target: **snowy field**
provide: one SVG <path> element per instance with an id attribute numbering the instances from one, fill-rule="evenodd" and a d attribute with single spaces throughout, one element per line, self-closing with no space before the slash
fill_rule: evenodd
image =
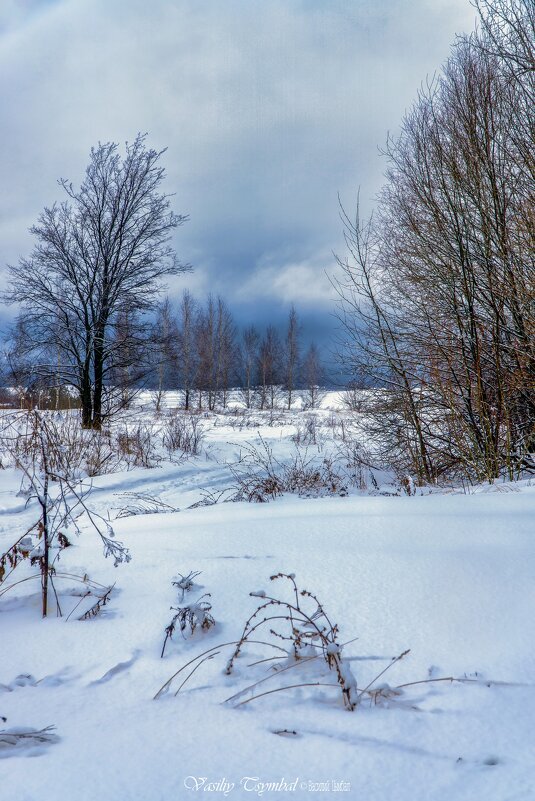
<path id="1" fill-rule="evenodd" d="M 116 567 L 102 556 L 102 544 L 88 525 L 61 555 L 61 569 L 113 587 L 110 598 L 97 615 L 79 621 L 84 601 L 76 583 L 65 581 L 59 594 L 64 616 L 41 619 L 38 581 L 26 581 L 0 597 L 0 717 L 0 799 L 7 801 L 184 801 L 205 798 L 263 799 L 345 798 L 352 801 L 527 801 L 535 798 L 535 481 L 480 487 L 468 494 L 451 490 L 416 495 L 386 494 L 383 476 L 318 498 L 287 493 L 269 503 L 225 502 L 235 479 L 228 465 L 239 458 L 241 448 L 262 438 L 282 462 L 293 452 L 299 414 L 272 416 L 266 411 L 254 429 L 222 415 L 203 418 L 205 437 L 200 455 L 173 462 L 163 458 L 154 469 L 137 467 L 94 478 L 88 506 L 112 522 L 117 537 L 130 549 L 131 561 Z M 269 644 L 246 643 L 230 676 L 224 668 L 249 616 L 263 601 L 262 592 L 290 599 L 285 580 L 269 581 L 282 570 L 319 598 L 331 622 L 338 624 L 343 661 L 357 680 L 357 709 L 345 710 L 340 687 L 322 655 L 294 662 L 280 650 L 289 644 L 269 634 L 269 624 L 257 638 Z M 21 477 L 11 468 L 0 470 L 0 555 L 35 521 L 38 508 L 17 495 Z M 160 657 L 172 608 L 194 602 L 206 592 L 215 624 L 207 630 L 175 631 Z M 317 414 L 322 436 L 306 452 L 322 461 L 339 431 L 332 419 L 348 416 L 328 397 Z M 167 505 L 159 514 L 120 515 L 133 499 L 124 493 L 142 493 Z M 192 663 L 154 700 L 171 675 L 209 648 L 213 658 Z M 182 594 L 172 581 L 199 570 L 192 589 Z M 270 690 L 298 684 L 306 686 L 266 694 Z M 41 741 L 30 733 L 48 728 Z"/>

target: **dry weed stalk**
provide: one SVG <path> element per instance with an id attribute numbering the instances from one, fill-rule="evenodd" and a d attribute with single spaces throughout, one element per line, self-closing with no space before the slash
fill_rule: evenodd
<path id="1" fill-rule="evenodd" d="M 115 565 L 130 560 L 128 549 L 114 539 L 114 532 L 109 522 L 87 507 L 86 500 L 92 485 L 85 486 L 81 481 L 70 478 L 70 462 L 62 461 L 61 429 L 55 423 L 54 417 L 35 411 L 20 414 L 9 420 L 3 431 L 3 447 L 8 450 L 22 474 L 23 491 L 28 503 L 35 499 L 39 508 L 39 516 L 33 526 L 0 557 L 0 585 L 4 582 L 22 561 L 28 561 L 39 568 L 37 575 L 41 580 L 42 616 L 47 617 L 49 588 L 53 590 L 58 614 L 62 615 L 54 580 L 59 575 L 56 568 L 61 552 L 70 545 L 66 530 L 80 534 L 79 520 L 83 514 L 102 540 L 105 556 L 112 556 Z M 2 594 L 22 582 L 15 582 L 2 588 Z M 11 568 L 6 576 L 6 567 Z"/>
<path id="2" fill-rule="evenodd" d="M 181 632 L 183 635 L 188 626 L 192 635 L 197 627 L 203 630 L 207 630 L 215 625 L 215 620 L 211 614 L 212 605 L 206 598 L 210 597 L 210 593 L 206 593 L 193 603 L 182 607 L 170 607 L 177 612 L 165 630 L 165 637 L 161 653 L 161 657 L 163 658 L 167 641 L 171 639 L 178 623 Z"/>
<path id="3" fill-rule="evenodd" d="M 172 585 L 177 587 L 181 591 L 182 595 L 180 600 L 182 601 L 186 592 L 188 592 L 193 588 L 194 584 L 194 579 L 201 574 L 201 571 L 190 571 L 186 576 L 178 572 L 178 576 L 176 580 L 172 582 Z"/>
<path id="4" fill-rule="evenodd" d="M 145 492 L 123 492 L 120 497 L 127 501 L 127 505 L 119 509 L 115 519 L 120 519 L 138 515 L 154 514 L 171 513 L 180 511 L 179 509 L 163 502 L 160 498 L 152 496 Z"/>
<path id="5" fill-rule="evenodd" d="M 294 574 L 285 574 L 280 572 L 269 577 L 272 582 L 282 578 L 290 582 L 294 598 L 293 603 L 262 593 L 250 593 L 254 597 L 266 599 L 247 620 L 240 638 L 233 653 L 226 666 L 226 673 L 231 674 L 235 661 L 245 644 L 256 630 L 267 625 L 271 635 L 290 644 L 293 664 L 305 659 L 310 660 L 322 655 L 329 668 L 335 672 L 345 707 L 349 710 L 354 710 L 358 701 L 356 680 L 348 664 L 342 658 L 342 647 L 338 642 L 339 625 L 332 623 L 316 595 L 305 589 L 299 590 L 296 583 Z M 284 633 L 273 629 L 273 622 L 281 620 L 288 624 Z M 311 612 L 307 611 L 303 604 L 308 599 L 316 606 Z"/>

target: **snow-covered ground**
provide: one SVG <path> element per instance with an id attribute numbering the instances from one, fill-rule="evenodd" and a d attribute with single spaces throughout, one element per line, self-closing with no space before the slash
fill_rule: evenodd
<path id="1" fill-rule="evenodd" d="M 226 463 L 237 458 L 240 445 L 255 439 L 256 431 L 221 417 L 210 420 L 203 454 L 183 462 L 96 477 L 88 505 L 112 521 L 117 537 L 130 549 L 132 560 L 116 568 L 102 557 L 102 544 L 88 527 L 61 556 L 62 570 L 115 585 L 108 604 L 91 620 L 65 619 L 79 597 L 61 595 L 65 616 L 41 620 L 38 582 L 25 582 L 0 598 L 0 717 L 0 730 L 54 726 L 52 741 L 0 740 L 0 799 L 7 801 L 175 801 L 200 798 L 345 798 L 357 801 L 522 801 L 535 798 L 535 516 L 535 483 L 501 484 L 469 493 L 444 492 L 412 496 L 373 495 L 352 488 L 347 496 L 304 498 L 289 494 L 265 505 L 242 502 L 190 507 L 200 500 L 230 486 L 233 480 Z M 239 638 L 246 620 L 263 599 L 248 593 L 285 593 L 284 581 L 270 582 L 270 575 L 294 572 L 298 586 L 317 594 L 331 621 L 339 624 L 344 657 L 363 691 L 388 665 L 392 667 L 371 686 L 388 683 L 376 701 L 365 691 L 353 713 L 344 709 L 341 692 L 323 659 L 305 661 L 280 675 L 272 668 L 286 663 L 283 656 L 253 665 L 278 653 L 266 645 L 246 644 L 230 676 L 223 670 L 233 648 L 222 646 L 192 674 L 177 696 L 175 692 L 197 662 L 182 672 L 156 701 L 153 697 L 172 675 L 198 654 Z M 20 480 L 13 469 L 0 471 L 0 554 L 35 520 L 37 508 L 17 496 Z M 207 592 L 216 626 L 184 638 L 177 630 L 160 657 L 171 608 L 196 600 Z M 181 511 L 116 518 L 128 492 L 143 492 Z M 261 434 L 282 460 L 290 453 L 293 418 L 281 426 L 267 414 Z M 183 600 L 172 579 L 193 570 L 202 571 Z M 271 693 L 238 707 L 239 702 L 266 690 L 293 684 L 315 685 Z M 264 684 L 230 702 L 225 699 L 270 675 Z M 424 681 L 445 677 L 470 680 L 460 682 Z M 392 660 L 408 648 L 411 652 L 393 665 Z M 259 640 L 273 640 L 266 628 Z"/>

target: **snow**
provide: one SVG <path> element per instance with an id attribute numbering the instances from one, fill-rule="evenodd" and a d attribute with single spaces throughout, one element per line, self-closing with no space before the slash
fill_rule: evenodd
<path id="1" fill-rule="evenodd" d="M 149 470 L 140 468 L 95 478 L 89 506 L 112 520 L 118 538 L 130 549 L 132 561 L 116 568 L 102 556 L 102 545 L 89 527 L 60 556 L 63 571 L 88 573 L 96 582 L 115 586 L 108 604 L 92 619 L 41 618 L 37 582 L 26 582 L 0 598 L 0 719 L 0 798 L 9 801 L 165 801 L 201 798 L 344 798 L 365 801 L 516 801 L 535 797 L 535 620 L 534 488 L 529 481 L 478 488 L 471 494 L 452 491 L 410 496 L 376 495 L 353 491 L 346 497 L 301 498 L 290 494 L 266 504 L 224 503 L 188 509 L 208 492 L 229 488 L 232 481 L 226 462 L 236 457 L 240 442 L 255 440 L 256 430 L 231 428 L 223 418 L 208 420 L 208 454 Z M 224 647 L 200 665 L 178 694 L 174 692 L 196 663 L 187 668 L 156 701 L 153 697 L 175 672 L 204 651 L 239 639 L 248 616 L 272 594 L 287 591 L 269 578 L 280 571 L 294 574 L 298 586 L 316 594 L 332 622 L 339 624 L 346 681 L 358 680 L 358 693 L 387 667 L 388 671 L 375 681 L 376 696 L 363 695 L 355 712 L 345 710 L 340 687 L 317 686 L 317 682 L 338 684 L 321 656 L 293 667 L 288 658 L 250 665 L 275 654 L 261 645 L 246 644 L 229 676 L 224 670 L 233 648 Z M 13 469 L 0 471 L 0 554 L 34 521 L 36 509 L 17 496 L 20 481 Z M 172 608 L 194 602 L 209 592 L 215 626 L 184 637 L 177 630 L 159 659 Z M 128 492 L 145 492 L 182 511 L 116 518 Z M 291 425 L 260 428 L 280 459 L 290 452 Z M 312 684 L 238 704 L 263 691 L 293 684 Z M 199 570 L 193 588 L 184 592 L 171 582 Z M 288 669 L 249 691 L 243 689 L 273 674 L 273 663 Z M 434 681 L 443 677 L 471 680 L 462 682 Z M 409 648 L 411 652 L 394 664 L 393 659 Z"/>

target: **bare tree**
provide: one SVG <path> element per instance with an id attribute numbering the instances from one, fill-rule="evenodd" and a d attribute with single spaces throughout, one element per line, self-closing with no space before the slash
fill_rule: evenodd
<path id="1" fill-rule="evenodd" d="M 231 312 L 223 299 L 218 296 L 217 301 L 217 321 L 215 334 L 216 338 L 215 348 L 216 352 L 216 390 L 224 409 L 227 404 L 228 392 L 233 382 L 238 379 L 237 361 L 239 352 L 236 339 L 237 331 Z"/>
<path id="2" fill-rule="evenodd" d="M 206 397 L 209 410 L 213 410 L 215 406 L 216 390 L 216 345 L 215 341 L 216 327 L 216 304 L 213 297 L 209 295 L 205 307 L 198 310 L 195 327 L 195 336 L 198 367 L 196 375 L 196 387 L 198 391 L 198 408 L 203 409 L 203 397 Z"/>
<path id="3" fill-rule="evenodd" d="M 305 401 L 307 407 L 313 409 L 318 407 L 322 395 L 321 386 L 325 379 L 325 371 L 321 360 L 319 351 L 315 343 L 312 343 L 306 352 L 301 368 L 302 380 L 305 391 Z"/>
<path id="4" fill-rule="evenodd" d="M 43 375 L 54 375 L 57 369 L 56 353 L 61 352 L 61 374 L 65 382 L 73 384 L 81 396 L 83 427 L 100 428 L 103 418 L 103 392 L 107 372 L 116 350 L 113 333 L 120 315 L 127 313 L 132 322 L 139 320 L 154 307 L 161 278 L 184 271 L 188 267 L 178 262 L 170 242 L 174 229 L 187 219 L 170 211 L 170 196 L 160 191 L 165 174 L 159 163 L 162 153 L 146 147 L 144 135 L 138 135 L 132 144 L 127 144 L 124 158 L 120 157 L 116 143 L 100 144 L 92 149 L 84 180 L 78 190 L 66 180 L 59 181 L 67 200 L 45 209 L 31 231 L 37 242 L 30 257 L 21 259 L 17 267 L 11 268 L 11 287 L 6 296 L 7 301 L 21 303 L 20 320 L 24 326 L 27 350 Z"/>
<path id="5" fill-rule="evenodd" d="M 226 407 L 229 388 L 233 379 L 237 378 L 237 359 L 236 328 L 232 315 L 225 302 L 221 297 L 214 298 L 210 294 L 204 309 L 200 309 L 197 315 L 195 336 L 198 364 L 196 382 L 199 393 L 199 408 L 202 408 L 203 392 L 207 399 L 209 409 L 214 410 L 218 400 Z"/>
<path id="6" fill-rule="evenodd" d="M 345 239 L 349 254 L 347 260 L 338 259 L 341 272 L 334 284 L 339 296 L 339 318 L 342 329 L 342 358 L 354 377 L 366 377 L 366 382 L 382 390 L 369 394 L 364 419 L 369 443 L 378 460 L 392 465 L 401 472 L 411 471 L 421 481 L 431 481 L 435 477 L 422 428 L 420 394 L 413 381 L 414 356 L 404 334 L 402 309 L 390 303 L 386 294 L 386 280 L 382 264 L 382 245 L 381 230 L 372 216 L 368 221 L 362 222 L 358 209 L 354 222 L 342 211 Z"/>
<path id="7" fill-rule="evenodd" d="M 284 366 L 284 376 L 285 386 L 287 393 L 287 401 L 288 409 L 290 409 L 292 403 L 293 395 L 298 378 L 298 371 L 300 355 L 300 327 L 296 310 L 292 304 L 289 314 L 285 339 Z"/>
<path id="8" fill-rule="evenodd" d="M 242 382 L 243 392 L 246 408 L 251 408 L 252 404 L 252 394 L 254 383 L 255 372 L 258 358 L 258 349 L 260 341 L 260 336 L 257 330 L 254 326 L 249 326 L 243 331 L 242 338 L 241 356 L 242 366 Z"/>
<path id="9" fill-rule="evenodd" d="M 154 326 L 147 321 L 143 321 L 127 307 L 119 309 L 113 325 L 110 329 L 107 350 L 109 357 L 104 365 L 101 404 L 101 419 L 109 418 L 120 409 L 128 408 L 139 391 L 147 385 L 155 370 L 154 365 L 159 363 L 159 343 L 154 334 Z M 93 428 L 100 428 L 97 424 Z"/>
<path id="10" fill-rule="evenodd" d="M 182 296 L 179 312 L 178 347 L 178 362 L 180 383 L 184 393 L 184 408 L 189 411 L 191 403 L 191 393 L 195 385 L 198 369 L 198 363 L 196 345 L 196 319 L 198 314 L 197 303 L 189 291 L 185 290 Z"/>
<path id="11" fill-rule="evenodd" d="M 282 348 L 279 336 L 275 328 L 271 325 L 269 325 L 259 347 L 257 364 L 258 366 L 258 380 L 260 395 L 260 408 L 264 409 L 267 407 L 274 409 L 277 395 L 277 391 L 282 379 L 282 371 L 281 356 Z"/>
<path id="12" fill-rule="evenodd" d="M 533 216 L 535 128 L 530 110 L 529 59 L 521 70 L 519 54 L 532 32 L 529 13 L 522 16 L 523 0 L 491 0 L 479 3 L 480 9 L 492 9 L 489 31 L 459 40 L 441 74 L 423 90 L 402 124 L 400 136 L 387 142 L 388 171 L 376 214 L 367 222 L 345 220 L 349 259 L 340 262 L 343 271 L 338 284 L 342 305 L 341 317 L 355 372 L 367 374 L 383 391 L 370 394 L 372 408 L 365 410 L 377 443 L 387 444 L 391 457 L 422 480 L 461 472 L 470 478 L 493 480 L 504 470 L 511 476 L 534 463 L 530 455 L 535 443 L 535 382 L 534 319 L 535 229 Z"/>
<path id="13" fill-rule="evenodd" d="M 477 9 L 481 25 L 486 36 L 478 41 L 485 51 L 498 57 L 510 74 L 523 81 L 526 76 L 528 80 L 526 85 L 530 87 L 531 104 L 535 103 L 535 25 L 535 8 L 531 0 L 474 0 L 473 4 Z"/>
<path id="14" fill-rule="evenodd" d="M 177 386 L 178 366 L 178 350 L 179 340 L 178 327 L 174 316 L 172 306 L 167 296 L 158 306 L 156 319 L 154 324 L 152 337 L 156 360 L 156 386 L 155 391 L 156 411 L 160 412 L 164 390 Z"/>

